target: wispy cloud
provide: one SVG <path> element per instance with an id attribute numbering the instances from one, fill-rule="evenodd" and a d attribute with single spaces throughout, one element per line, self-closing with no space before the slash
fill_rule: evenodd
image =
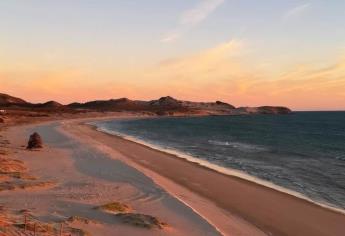
<path id="1" fill-rule="evenodd" d="M 299 5 L 289 10 L 283 15 L 282 19 L 285 20 L 286 20 L 297 17 L 304 13 L 306 11 L 311 7 L 311 4 L 309 3 L 305 3 L 300 5 Z"/>
<path id="2" fill-rule="evenodd" d="M 161 42 L 173 42 L 177 40 L 181 35 L 197 25 L 203 21 L 213 12 L 220 6 L 224 3 L 225 0 L 203 0 L 193 8 L 186 11 L 181 14 L 178 24 L 176 28 L 171 30 L 161 38 Z"/>

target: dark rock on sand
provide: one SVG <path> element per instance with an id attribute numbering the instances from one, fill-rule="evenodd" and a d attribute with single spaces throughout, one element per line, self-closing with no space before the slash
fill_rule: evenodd
<path id="1" fill-rule="evenodd" d="M 41 136 L 36 132 L 34 133 L 30 136 L 29 141 L 27 147 L 27 149 L 38 149 L 43 147 L 42 140 Z"/>

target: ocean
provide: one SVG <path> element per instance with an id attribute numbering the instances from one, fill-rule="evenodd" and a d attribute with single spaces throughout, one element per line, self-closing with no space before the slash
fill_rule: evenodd
<path id="1" fill-rule="evenodd" d="M 231 170 L 235 169 L 261 180 L 267 181 L 273 184 L 303 195 L 314 201 L 338 208 L 345 209 L 345 112 L 295 112 L 288 115 L 261 115 L 190 117 L 177 118 L 173 117 L 135 119 L 104 121 L 94 122 L 98 129 L 104 132 L 142 141 L 161 150 L 172 152 L 182 156 L 189 156 L 203 163 L 207 163 Z"/>

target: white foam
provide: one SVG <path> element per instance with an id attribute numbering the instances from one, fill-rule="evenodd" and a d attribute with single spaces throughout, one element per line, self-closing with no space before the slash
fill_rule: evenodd
<path id="1" fill-rule="evenodd" d="M 319 202 L 317 202 L 302 194 L 298 192 L 288 189 L 265 180 L 260 179 L 239 170 L 228 168 L 223 167 L 209 162 L 205 160 L 191 156 L 173 149 L 162 147 L 145 141 L 132 136 L 127 135 L 116 131 L 110 130 L 104 127 L 98 127 L 96 123 L 89 123 L 87 124 L 95 126 L 97 131 L 103 132 L 108 134 L 117 136 L 130 141 L 141 144 L 150 148 L 167 153 L 186 160 L 197 164 L 201 166 L 206 167 L 213 170 L 226 175 L 232 176 L 255 183 L 291 195 L 307 201 L 328 209 L 344 214 L 345 214 L 345 210 L 338 208 Z"/>
<path id="2" fill-rule="evenodd" d="M 268 151 L 268 149 L 264 147 L 257 145 L 248 144 L 239 142 L 224 141 L 212 140 L 208 140 L 209 143 L 214 145 L 223 146 L 229 146 L 236 149 L 246 152 L 255 152 Z"/>

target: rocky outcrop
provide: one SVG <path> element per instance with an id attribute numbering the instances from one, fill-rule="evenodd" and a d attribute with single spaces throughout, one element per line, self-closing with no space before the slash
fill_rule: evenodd
<path id="1" fill-rule="evenodd" d="M 202 110 L 208 111 L 210 112 L 214 111 L 223 112 L 232 112 L 233 108 L 234 109 L 236 108 L 232 105 L 224 102 L 219 101 L 213 102 L 195 102 L 183 101 L 182 105 L 191 109 Z"/>
<path id="2" fill-rule="evenodd" d="M 241 107 L 236 109 L 236 113 L 237 112 L 241 114 L 288 114 L 292 112 L 289 108 L 285 107 L 277 106 L 262 106 L 260 107 Z"/>
<path id="3" fill-rule="evenodd" d="M 41 136 L 39 134 L 35 132 L 36 133 L 33 133 L 30 137 L 28 142 L 27 149 L 38 149 L 43 148 L 43 145 Z"/>
<path id="4" fill-rule="evenodd" d="M 291 111 L 290 109 L 286 107 L 276 106 L 260 106 L 262 107 L 258 107 L 258 109 L 259 113 L 264 114 L 287 114 L 291 113 Z"/>

